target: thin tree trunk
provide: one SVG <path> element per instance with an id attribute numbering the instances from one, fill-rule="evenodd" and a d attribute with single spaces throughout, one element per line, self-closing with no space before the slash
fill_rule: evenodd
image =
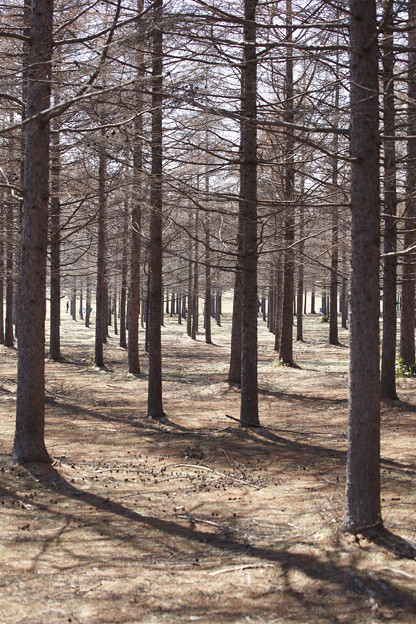
<path id="1" fill-rule="evenodd" d="M 85 323 L 85 327 L 90 327 L 91 305 L 91 291 L 89 278 L 87 275 L 86 288 L 86 306 Z"/>
<path id="2" fill-rule="evenodd" d="M 330 286 L 329 319 L 329 344 L 334 345 L 339 345 L 338 332 L 338 279 L 339 257 L 338 242 L 339 244 L 339 222 L 338 209 L 335 205 L 332 212 L 331 245 L 331 263 Z M 332 169 L 332 184 L 334 191 L 334 196 L 338 197 L 338 157 L 337 155 L 339 143 L 338 134 L 334 133 L 333 144 L 333 151 L 334 155 Z M 334 116 L 334 126 L 338 129 L 339 123 L 339 101 L 340 87 L 337 74 L 337 81 L 335 89 Z M 338 52 L 337 54 L 337 69 L 338 67 Z"/>
<path id="3" fill-rule="evenodd" d="M 148 415 L 152 418 L 157 419 L 165 417 L 162 404 L 162 367 L 161 326 L 160 322 L 162 301 L 162 255 L 163 251 L 162 236 L 162 93 L 163 84 L 162 71 L 163 46 L 162 23 L 163 0 L 156 0 L 154 7 L 154 17 L 152 39 L 152 115 L 151 160 L 151 185 L 150 248 L 150 259 L 149 266 L 150 278 L 148 335 L 149 339 L 149 374 L 148 397 Z"/>
<path id="4" fill-rule="evenodd" d="M 416 158 L 416 57 L 415 51 L 408 51 L 408 130 L 407 153 L 406 186 L 404 233 L 404 249 L 410 249 L 416 244 L 416 208 L 415 204 L 416 184 L 416 172 L 415 168 Z M 400 331 L 400 356 L 406 365 L 413 365 L 415 361 L 415 283 L 416 271 L 415 267 L 416 257 L 414 253 L 409 253 L 403 257 L 402 290 L 402 301 Z M 408 43 L 410 48 L 414 50 L 416 43 L 415 25 L 416 17 L 416 0 L 408 0 L 409 20 Z"/>
<path id="5" fill-rule="evenodd" d="M 135 116 L 134 131 L 133 168 L 133 205 L 131 217 L 130 275 L 128 321 L 128 369 L 131 374 L 140 375 L 139 343 L 139 321 L 141 278 L 140 268 L 141 256 L 141 225 L 142 211 L 141 207 L 143 179 L 143 123 L 142 114 Z M 135 109 L 141 113 L 143 109 L 143 95 L 141 86 L 145 71 L 144 66 L 143 53 L 140 49 L 136 54 L 137 74 L 137 81 L 135 91 Z M 144 26 L 141 19 L 138 25 L 138 39 L 142 39 Z M 138 1 L 138 12 L 143 11 L 143 0 Z"/>
<path id="6" fill-rule="evenodd" d="M 212 344 L 211 312 L 211 303 L 212 299 L 211 286 L 210 247 L 210 241 L 209 220 L 205 224 L 205 304 L 204 317 L 205 339 L 206 344 Z"/>
<path id="7" fill-rule="evenodd" d="M 198 299 L 199 277 L 198 256 L 199 250 L 198 237 L 199 217 L 199 213 L 196 209 L 195 220 L 195 231 L 194 254 L 194 269 L 193 276 L 192 307 L 192 325 L 191 336 L 195 341 L 198 331 L 199 303 Z"/>
<path id="8" fill-rule="evenodd" d="M 121 275 L 120 311 L 120 329 L 119 346 L 124 349 L 127 349 L 126 322 L 127 322 L 126 315 L 127 291 L 128 263 L 128 246 L 127 242 L 128 238 L 128 226 L 129 210 L 127 201 L 126 200 L 123 218 L 123 243 L 122 252 Z"/>
<path id="9" fill-rule="evenodd" d="M 105 256 L 106 236 L 105 226 L 106 212 L 106 189 L 105 189 L 107 158 L 106 160 L 105 131 L 101 131 L 101 140 L 99 148 L 99 176 L 98 203 L 99 201 L 97 220 L 97 274 L 96 297 L 95 349 L 95 363 L 97 367 L 104 367 L 104 354 L 103 347 L 105 334 L 107 333 L 106 300 L 105 273 L 106 273 L 105 264 L 106 260 Z"/>
<path id="10" fill-rule="evenodd" d="M 14 313 L 14 288 L 13 273 L 14 265 L 13 260 L 14 256 L 13 247 L 13 203 L 9 200 L 6 204 L 6 289 L 6 298 L 5 321 L 5 330 L 4 343 L 6 347 L 14 347 L 13 319 Z"/>
<path id="11" fill-rule="evenodd" d="M 395 375 L 396 345 L 396 327 L 397 323 L 396 312 L 397 284 L 397 259 L 395 255 L 397 244 L 396 210 L 397 210 L 395 140 L 393 138 L 384 140 L 384 211 L 385 215 L 384 228 L 384 250 L 385 255 L 383 269 L 383 317 L 382 354 L 380 388 L 381 397 L 391 399 L 397 399 Z M 384 91 L 383 108 L 384 133 L 386 137 L 394 137 L 395 131 L 394 76 L 394 60 L 392 22 L 391 17 L 385 23 L 385 35 L 382 48 L 383 78 Z"/>
<path id="12" fill-rule="evenodd" d="M 284 194 L 287 205 L 285 211 L 285 243 L 286 247 L 284 257 L 284 280 L 282 314 L 282 327 L 280 349 L 280 358 L 284 364 L 293 364 L 293 309 L 294 287 L 294 254 L 293 245 L 295 237 L 294 209 L 293 205 L 294 197 L 295 172 L 294 165 L 294 137 L 292 133 L 288 133 L 285 149 L 285 167 Z M 293 52 L 289 44 L 286 55 L 285 113 L 285 121 L 290 124 L 294 122 L 294 105 L 293 100 L 294 96 L 293 77 Z M 291 0 L 286 0 L 286 42 L 290 44 L 292 40 L 292 9 Z"/>
<path id="13" fill-rule="evenodd" d="M 258 306 L 257 283 L 257 117 L 257 78 L 256 25 L 255 21 L 257 0 L 244 0 L 244 38 L 242 80 L 242 116 L 249 121 L 241 123 L 241 150 L 242 160 L 240 168 L 241 187 L 240 192 L 240 222 L 242 226 L 241 240 L 242 256 L 241 266 L 242 288 L 241 377 L 241 396 L 240 425 L 245 426 L 255 426 L 259 424 L 258 404 L 257 339 L 257 318 Z"/>
<path id="14" fill-rule="evenodd" d="M 60 346 L 60 317 L 61 295 L 60 244 L 60 133 L 59 135 L 60 124 L 59 119 L 55 119 L 54 126 L 54 132 L 52 136 L 51 165 L 51 191 L 50 214 L 50 234 L 51 238 L 50 247 L 51 264 L 50 273 L 50 358 L 57 361 L 61 359 Z"/>

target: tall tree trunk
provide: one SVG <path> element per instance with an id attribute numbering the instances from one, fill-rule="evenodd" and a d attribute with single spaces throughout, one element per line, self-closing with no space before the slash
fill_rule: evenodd
<path id="1" fill-rule="evenodd" d="M 242 163 L 241 168 L 240 210 L 242 229 L 241 241 L 242 249 L 241 273 L 242 277 L 242 323 L 241 346 L 241 399 L 240 422 L 241 426 L 255 426 L 259 424 L 258 406 L 257 335 L 258 298 L 257 291 L 257 124 L 257 63 L 256 40 L 256 12 L 257 0 L 244 0 L 244 38 L 242 80 L 242 116 L 246 121 L 241 124 Z"/>
<path id="2" fill-rule="evenodd" d="M 60 344 L 60 322 L 61 288 L 60 249 L 60 136 L 59 132 L 60 126 L 59 119 L 54 119 L 54 132 L 52 136 L 51 165 L 51 190 L 50 213 L 50 308 L 50 358 L 57 361 L 61 359 Z"/>
<path id="3" fill-rule="evenodd" d="M 163 252 L 162 235 L 162 104 L 162 91 L 163 85 L 162 70 L 163 46 L 162 23 L 163 0 L 156 0 L 154 7 L 154 18 L 152 38 L 152 126 L 151 149 L 151 185 L 150 248 L 150 260 L 149 265 L 150 279 L 148 336 L 149 334 L 149 374 L 148 397 L 148 415 L 156 420 L 165 416 L 162 404 L 162 358 L 161 335 L 162 277 L 162 256 Z"/>
<path id="4" fill-rule="evenodd" d="M 106 269 L 105 265 L 106 261 L 106 228 L 105 224 L 106 216 L 106 170 L 107 164 L 105 138 L 105 133 L 102 129 L 99 150 L 99 176 L 98 203 L 99 201 L 97 220 L 97 274 L 96 297 L 95 349 L 95 363 L 97 367 L 104 367 L 104 355 L 103 346 L 107 329 L 106 302 L 106 290 L 105 279 Z"/>
<path id="5" fill-rule="evenodd" d="M 284 194 L 287 204 L 285 210 L 285 243 L 286 247 L 284 257 L 284 280 L 282 314 L 282 325 L 280 349 L 279 355 L 284 364 L 293 364 L 293 309 L 294 287 L 294 254 L 293 245 L 295 237 L 294 208 L 294 196 L 295 172 L 294 165 L 294 135 L 290 131 L 287 136 L 285 151 L 285 163 Z M 285 101 L 285 122 L 294 124 L 294 113 L 293 60 L 293 51 L 290 45 L 292 41 L 292 7 L 291 0 L 286 0 L 286 40 L 289 45 L 286 54 Z"/>
<path id="6" fill-rule="evenodd" d="M 397 260 L 395 255 L 397 244 L 396 209 L 397 209 L 395 139 L 384 139 L 384 214 L 384 251 L 385 255 L 383 267 L 383 316 L 382 355 L 380 389 L 381 397 L 391 399 L 397 399 L 395 375 L 396 345 L 396 327 L 397 323 L 396 312 L 397 284 Z M 391 13 L 385 21 L 386 34 L 383 41 L 382 51 L 383 79 L 384 94 L 383 99 L 383 111 L 384 131 L 385 137 L 394 137 L 395 131 L 394 74 L 394 60 L 392 22 Z"/>
<path id="7" fill-rule="evenodd" d="M 126 322 L 127 287 L 128 267 L 128 246 L 127 242 L 129 233 L 128 228 L 129 210 L 127 201 L 126 200 L 123 218 L 123 242 L 122 251 L 121 274 L 120 312 L 120 329 L 119 346 L 124 349 L 127 349 Z"/>
<path id="8" fill-rule="evenodd" d="M 46 449 L 44 438 L 45 412 L 45 320 L 46 298 L 46 268 L 48 233 L 49 157 L 49 120 L 39 114 L 50 107 L 53 6 L 53 0 L 38 0 L 32 7 L 30 22 L 30 40 L 28 66 L 28 87 L 27 116 L 35 118 L 26 125 L 26 136 L 24 166 L 24 198 L 20 266 L 18 342 L 18 374 L 15 435 L 13 449 L 13 458 L 17 463 L 36 462 L 50 463 L 51 459 Z"/>
<path id="9" fill-rule="evenodd" d="M 192 308 L 192 325 L 191 336 L 195 341 L 198 331 L 199 307 L 198 295 L 199 281 L 199 269 L 198 262 L 199 246 L 198 239 L 199 217 L 199 212 L 197 208 L 195 216 L 195 231 L 194 254 L 194 271 L 193 275 Z"/>
<path id="10" fill-rule="evenodd" d="M 338 248 L 339 240 L 339 219 L 337 206 L 334 206 L 332 213 L 331 244 L 331 263 L 330 286 L 329 319 L 329 344 L 334 345 L 339 345 L 338 332 L 338 282 L 339 252 Z M 336 132 L 333 139 L 333 151 L 334 155 L 332 173 L 332 184 L 334 192 L 334 197 L 338 198 L 338 159 L 337 154 L 339 141 Z M 339 123 L 339 97 L 340 87 L 338 79 L 335 90 L 335 96 L 334 109 L 335 113 L 334 126 L 338 129 Z"/>
<path id="11" fill-rule="evenodd" d="M 379 368 L 380 364 L 379 343 L 379 255 L 380 205 L 379 192 L 378 67 L 376 4 L 375 0 L 350 0 L 350 88 L 351 106 L 350 151 L 352 157 L 350 190 L 352 223 L 351 277 L 350 373 L 346 505 L 344 528 L 347 532 L 352 532 L 378 528 L 382 526 L 380 495 L 380 399 Z"/>
<path id="12" fill-rule="evenodd" d="M 13 319 L 14 313 L 14 264 L 13 260 L 14 256 L 13 245 L 13 204 L 10 197 L 5 206 L 6 220 L 6 293 L 5 326 L 5 332 L 4 343 L 6 347 L 14 347 Z"/>
<path id="13" fill-rule="evenodd" d="M 404 233 L 404 249 L 412 249 L 416 242 L 416 200 L 415 196 L 416 190 L 416 87 L 416 55 L 415 51 L 409 51 L 408 56 L 408 126 L 406 186 Z M 409 252 L 403 259 L 401 324 L 400 339 L 400 356 L 406 365 L 413 365 L 415 361 L 415 283 L 416 272 L 415 263 L 416 254 Z M 408 0 L 409 22 L 408 43 L 411 50 L 415 49 L 416 41 L 415 25 L 416 19 L 416 0 Z"/>
<path id="14" fill-rule="evenodd" d="M 90 327 L 91 305 L 91 290 L 89 277 L 87 274 L 86 285 L 86 306 L 85 323 L 85 327 Z"/>
<path id="15" fill-rule="evenodd" d="M 205 302 L 204 317 L 205 339 L 206 344 L 212 344 L 211 312 L 211 306 L 212 298 L 211 287 L 210 244 L 210 238 L 209 221 L 207 220 L 205 224 Z"/>

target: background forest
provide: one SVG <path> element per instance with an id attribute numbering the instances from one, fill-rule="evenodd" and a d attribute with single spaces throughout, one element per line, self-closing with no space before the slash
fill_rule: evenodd
<path id="1" fill-rule="evenodd" d="M 103 373 L 113 370 L 115 342 L 127 354 L 123 366 L 137 380 L 142 414 L 161 426 L 175 421 L 174 394 L 164 392 L 165 367 L 174 349 L 162 327 L 178 325 L 191 341 L 213 345 L 223 323 L 230 332 L 227 365 L 216 363 L 240 404 L 236 426 L 262 431 L 259 409 L 259 332 L 267 329 L 269 357 L 292 374 L 297 370 L 296 345 L 316 344 L 316 318 L 330 348 L 349 349 L 348 427 L 346 493 L 340 527 L 352 536 L 383 533 L 380 480 L 380 405 L 399 406 L 396 376 L 415 376 L 416 123 L 416 0 L 325 2 L 318 0 L 170 1 L 24 0 L 0 4 L 0 298 L 0 342 L 5 357 L 17 351 L 16 419 L 12 457 L 16 464 L 52 464 L 45 442 L 45 361 L 62 367 L 72 359 L 73 339 L 65 340 L 69 317 L 94 335 L 82 357 Z M 203 351 L 192 350 L 193 366 L 204 377 Z M 184 353 L 178 354 L 177 368 L 187 370 Z M 414 559 L 412 545 L 400 549 Z"/>

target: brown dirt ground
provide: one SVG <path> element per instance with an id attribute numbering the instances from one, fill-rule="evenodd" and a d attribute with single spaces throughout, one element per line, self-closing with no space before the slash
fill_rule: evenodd
<path id="1" fill-rule="evenodd" d="M 112 336 L 106 349 L 107 370 L 101 372 L 92 366 L 93 332 L 65 317 L 62 326 L 64 362 L 47 362 L 47 446 L 55 460 L 54 466 L 14 466 L 9 459 L 13 438 L 16 383 L 16 351 L 0 347 L 0 624 L 123 623 L 309 623 L 416 623 L 415 505 L 416 501 L 415 434 L 416 380 L 399 380 L 400 402 L 382 405 L 382 490 L 385 531 L 377 536 L 351 538 L 342 534 L 345 477 L 348 349 L 327 346 L 327 325 L 314 315 L 305 317 L 305 342 L 295 345 L 298 369 L 277 366 L 271 334 L 259 323 L 260 416 L 263 428 L 248 431 L 229 418 L 239 416 L 239 391 L 225 383 L 228 364 L 230 317 L 225 315 L 222 328 L 214 328 L 214 345 L 204 345 L 202 333 L 194 343 L 171 318 L 164 329 L 164 404 L 168 419 L 162 424 L 146 418 L 146 357 L 142 355 L 143 376 L 126 375 L 126 352 L 117 347 L 117 338 Z M 340 341 L 347 343 L 347 332 L 341 332 Z"/>

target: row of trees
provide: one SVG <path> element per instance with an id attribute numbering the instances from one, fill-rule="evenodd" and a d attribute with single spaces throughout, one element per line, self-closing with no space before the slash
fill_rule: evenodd
<path id="1" fill-rule="evenodd" d="M 377 10 L 374 0 L 343 2 L 277 0 L 272 3 L 248 0 L 238 7 L 226 1 L 207 3 L 107 1 L 84 5 L 71 1 L 40 0 L 4 9 L 5 24 L 0 33 L 3 63 L 1 97 L 2 226 L 0 255 L 1 287 L 6 309 L 0 323 L 4 344 L 13 345 L 13 315 L 17 323 L 19 358 L 16 431 L 13 454 L 16 461 L 50 461 L 44 442 L 44 357 L 46 292 L 50 293 L 50 357 L 60 360 L 60 301 L 63 294 L 85 293 L 86 324 L 95 301 L 95 362 L 103 367 L 109 314 L 114 307 L 120 312 L 120 345 L 128 349 L 129 371 L 139 374 L 138 328 L 140 311 L 146 323 L 149 361 L 148 412 L 152 418 L 163 418 L 161 319 L 164 289 L 175 302 L 179 320 L 186 304 L 188 333 L 195 338 L 198 327 L 198 297 L 204 297 L 205 339 L 211 341 L 211 312 L 219 314 L 221 291 L 234 288 L 233 329 L 229 381 L 241 384 L 241 425 L 258 426 L 257 323 L 260 298 L 282 362 L 293 363 L 293 312 L 297 311 L 297 340 L 303 340 L 302 319 L 305 290 L 311 291 L 312 307 L 318 282 L 323 292 L 322 307 L 329 318 L 329 342 L 338 344 L 339 309 L 346 327 L 347 283 L 351 258 L 351 352 L 347 530 L 381 525 L 379 474 L 379 397 L 395 398 L 397 274 L 401 277 L 402 311 L 400 352 L 406 363 L 414 364 L 414 185 L 415 114 L 413 30 L 414 2 L 387 2 Z M 380 266 L 383 286 L 383 329 L 381 385 L 379 359 Z M 385 244 L 380 265 L 380 230 Z M 404 267 L 398 274 L 397 257 Z"/>

